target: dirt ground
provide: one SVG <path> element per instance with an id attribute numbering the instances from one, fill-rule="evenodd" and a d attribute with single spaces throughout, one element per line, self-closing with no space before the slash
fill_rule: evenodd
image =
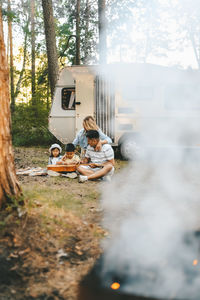
<path id="1" fill-rule="evenodd" d="M 34 177 L 21 175 L 18 178 L 22 188 L 24 206 L 20 206 L 14 201 L 8 204 L 5 211 L 0 215 L 0 300 L 9 300 L 14 299 L 18 300 L 27 299 L 55 300 L 62 299 L 73 300 L 77 299 L 77 289 L 80 279 L 87 273 L 101 253 L 100 240 L 109 234 L 101 226 L 102 212 L 99 201 L 101 191 L 105 183 L 99 182 L 88 182 L 80 185 L 76 179 L 72 179 L 59 177 L 39 176 Z M 48 153 L 47 149 L 37 148 L 15 148 L 15 158 L 16 168 L 39 167 L 45 167 L 48 160 Z M 127 163 L 116 159 L 116 173 L 127 164 Z"/>

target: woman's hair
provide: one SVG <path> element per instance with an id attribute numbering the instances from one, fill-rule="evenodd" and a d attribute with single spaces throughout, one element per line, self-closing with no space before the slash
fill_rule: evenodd
<path id="1" fill-rule="evenodd" d="M 99 128 L 96 123 L 94 118 L 92 116 L 88 116 L 84 118 L 83 122 L 83 126 L 86 131 L 93 130 L 98 130 Z"/>

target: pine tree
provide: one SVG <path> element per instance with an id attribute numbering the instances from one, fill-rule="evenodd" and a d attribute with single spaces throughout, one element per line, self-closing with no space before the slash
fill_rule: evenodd
<path id="1" fill-rule="evenodd" d="M 21 192 L 17 179 L 15 171 L 14 162 L 10 130 L 11 126 L 10 115 L 9 87 L 9 75 L 6 56 L 4 43 L 3 38 L 3 27 L 1 9 L 0 10 L 0 66 L 1 64 L 0 73 L 0 87 L 1 85 L 0 94 L 0 206 L 10 198 L 16 196 L 20 196 Z"/>
<path id="2" fill-rule="evenodd" d="M 51 96 L 53 97 L 55 87 L 58 77 L 59 70 L 58 63 L 58 58 L 56 44 L 55 27 L 53 13 L 52 0 L 42 0 L 43 13 L 44 19 L 45 32 L 48 61 L 48 72 L 51 90 Z"/>

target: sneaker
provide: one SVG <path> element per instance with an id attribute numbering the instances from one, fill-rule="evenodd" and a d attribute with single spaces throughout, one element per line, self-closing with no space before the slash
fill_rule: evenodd
<path id="1" fill-rule="evenodd" d="M 54 177 L 58 176 L 61 176 L 61 174 L 57 172 L 50 170 L 48 170 L 47 173 L 49 176 L 56 176 Z"/>
<path id="2" fill-rule="evenodd" d="M 68 175 L 66 177 L 73 179 L 77 177 L 77 174 L 74 172 L 70 173 L 65 174 Z"/>
<path id="3" fill-rule="evenodd" d="M 88 180 L 88 177 L 83 175 L 79 175 L 78 181 L 80 182 L 78 183 L 82 183 Z"/>

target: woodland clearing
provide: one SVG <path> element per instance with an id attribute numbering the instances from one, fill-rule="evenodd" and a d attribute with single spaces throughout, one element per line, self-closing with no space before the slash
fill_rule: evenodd
<path id="1" fill-rule="evenodd" d="M 101 221 L 103 213 L 99 201 L 102 187 L 105 183 L 96 181 L 80 184 L 77 180 L 63 177 L 35 176 L 33 177 L 20 175 L 18 178 L 23 191 L 22 201 L 24 205 L 20 206 L 14 201 L 8 204 L 5 210 L 1 215 L 0 220 L 0 267 L 1 271 L 0 282 L 0 299 L 9 300 L 14 299 L 18 300 L 27 299 L 56 300 L 61 299 L 76 300 L 78 283 L 83 276 L 87 273 L 101 253 L 100 240 L 109 234 L 101 225 Z M 45 167 L 48 160 L 48 151 L 43 148 L 21 148 L 15 148 L 15 157 L 16 169 L 31 167 Z M 116 160 L 116 169 L 117 172 L 126 165 L 126 162 Z"/>

